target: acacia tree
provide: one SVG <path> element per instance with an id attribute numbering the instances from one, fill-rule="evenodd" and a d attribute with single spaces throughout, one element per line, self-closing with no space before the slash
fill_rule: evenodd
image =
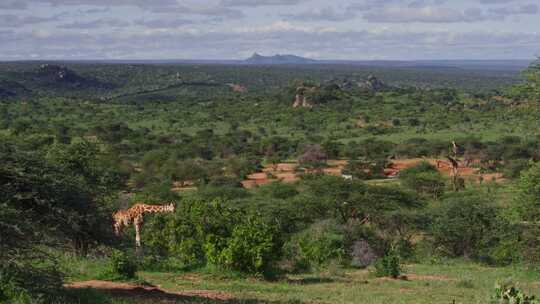
<path id="1" fill-rule="evenodd" d="M 97 189 L 104 189 L 100 183 L 108 183 L 107 178 L 100 181 L 91 178 L 96 171 L 90 170 L 91 166 L 79 166 L 60 157 L 54 161 L 36 153 L 28 153 L 20 150 L 12 144 L 2 143 L 0 147 L 0 190 L 0 247 L 0 301 L 23 294 L 32 299 L 41 298 L 46 303 L 52 303 L 61 287 L 61 276 L 55 268 L 54 258 L 42 252 L 46 247 L 63 248 L 72 243 L 82 254 L 89 245 L 106 242 L 110 233 L 108 214 L 96 195 Z M 74 158 L 83 162 L 84 157 L 71 151 Z"/>
<path id="2" fill-rule="evenodd" d="M 523 73 L 525 80 L 524 82 L 513 87 L 509 90 L 509 95 L 515 98 L 521 99 L 528 98 L 533 100 L 540 101 L 540 57 L 528 67 Z"/>
<path id="3" fill-rule="evenodd" d="M 530 169 L 522 173 L 517 186 L 518 194 L 515 200 L 515 206 L 519 215 L 525 220 L 530 221 L 536 221 L 540 220 L 540 163 L 533 164 Z"/>

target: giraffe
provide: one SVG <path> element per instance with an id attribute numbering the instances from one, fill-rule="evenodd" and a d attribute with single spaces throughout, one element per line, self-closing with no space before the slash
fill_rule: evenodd
<path id="1" fill-rule="evenodd" d="M 171 213 L 175 211 L 175 207 L 174 203 L 170 203 L 165 205 L 150 205 L 141 203 L 137 203 L 130 208 L 126 210 L 120 210 L 114 213 L 113 212 L 114 226 L 115 233 L 118 237 L 121 233 L 123 228 L 128 226 L 132 223 L 134 224 L 136 235 L 136 247 L 137 249 L 141 247 L 140 234 L 141 229 L 144 219 L 144 214 L 149 213 Z"/>

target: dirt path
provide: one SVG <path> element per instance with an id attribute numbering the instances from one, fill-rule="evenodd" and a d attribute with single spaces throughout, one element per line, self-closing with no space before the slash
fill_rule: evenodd
<path id="1" fill-rule="evenodd" d="M 227 302 L 235 298 L 230 294 L 218 291 L 204 290 L 195 290 L 176 292 L 167 291 L 155 286 L 144 286 L 126 283 L 93 280 L 91 281 L 77 282 L 64 285 L 65 287 L 73 289 L 83 289 L 90 288 L 98 290 L 108 294 L 114 297 L 125 298 L 136 300 L 144 300 L 156 302 L 167 303 L 185 302 L 188 303 L 194 302 L 198 303 L 204 300 L 213 300 L 217 303 L 222 302 Z"/>

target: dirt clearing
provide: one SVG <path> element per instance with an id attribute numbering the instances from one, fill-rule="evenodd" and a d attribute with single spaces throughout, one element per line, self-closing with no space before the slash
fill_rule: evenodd
<path id="1" fill-rule="evenodd" d="M 77 282 L 64 285 L 66 288 L 75 289 L 84 289 L 89 288 L 101 291 L 114 297 L 123 298 L 127 298 L 135 300 L 144 300 L 165 303 L 174 303 L 182 301 L 183 302 L 189 303 L 207 299 L 207 300 L 228 301 L 233 299 L 233 296 L 227 293 L 223 292 L 207 290 L 190 290 L 179 292 L 172 292 L 161 289 L 159 286 L 144 286 L 126 283 L 92 280 L 93 281 Z"/>

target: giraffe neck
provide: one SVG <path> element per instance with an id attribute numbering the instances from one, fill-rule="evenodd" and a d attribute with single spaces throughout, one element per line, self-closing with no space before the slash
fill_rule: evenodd
<path id="1" fill-rule="evenodd" d="M 170 206 L 164 205 L 166 206 L 156 205 L 143 205 L 142 212 L 143 213 L 168 213 L 173 212 L 173 211 Z"/>

